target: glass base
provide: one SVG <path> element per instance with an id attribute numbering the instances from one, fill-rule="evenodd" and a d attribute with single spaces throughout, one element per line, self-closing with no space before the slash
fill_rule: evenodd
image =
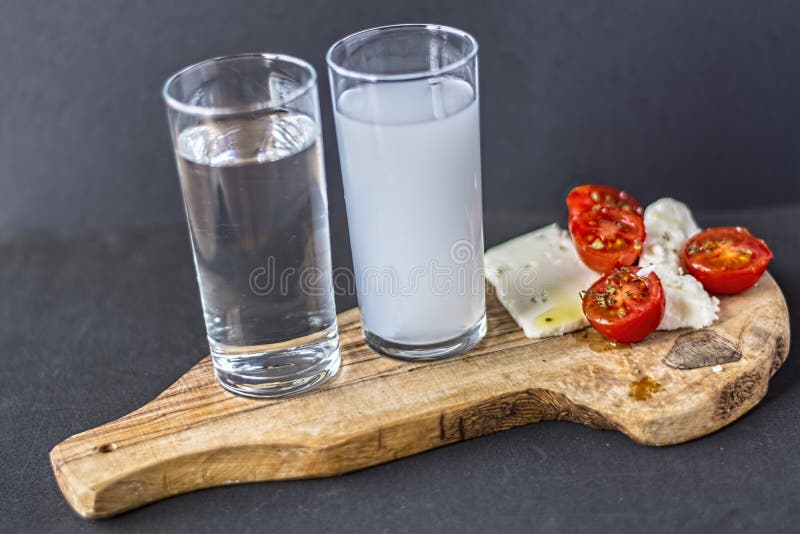
<path id="1" fill-rule="evenodd" d="M 215 374 L 220 385 L 230 392 L 240 395 L 259 398 L 278 398 L 301 394 L 315 388 L 336 374 L 340 365 L 340 354 L 338 332 L 335 324 L 330 328 L 318 334 L 285 343 L 242 347 L 232 347 L 209 340 Z"/>
<path id="2" fill-rule="evenodd" d="M 382 338 L 363 328 L 364 340 L 373 350 L 383 355 L 393 358 L 408 361 L 434 361 L 453 357 L 464 353 L 477 344 L 485 336 L 487 329 L 487 323 L 485 313 L 478 322 L 463 334 L 455 338 L 436 343 L 421 345 L 412 345 L 393 342 Z"/>

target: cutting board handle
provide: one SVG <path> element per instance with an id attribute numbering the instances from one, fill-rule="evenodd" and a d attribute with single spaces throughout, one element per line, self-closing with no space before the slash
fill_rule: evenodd
<path id="1" fill-rule="evenodd" d="M 254 475 L 240 479 L 229 479 L 226 473 L 211 469 L 208 462 L 231 461 L 246 465 L 252 458 L 235 447 L 227 448 L 224 443 L 231 440 L 227 428 L 213 425 L 211 419 L 222 416 L 227 409 L 232 414 L 264 407 L 274 401 L 260 401 L 236 397 L 216 385 L 210 358 L 205 358 L 155 399 L 134 412 L 119 419 L 73 436 L 55 446 L 50 453 L 50 461 L 59 487 L 73 509 L 82 516 L 93 518 L 111 515 L 172 495 L 206 487 L 259 479 Z M 199 424 L 205 424 L 202 436 L 187 437 L 184 433 Z"/>

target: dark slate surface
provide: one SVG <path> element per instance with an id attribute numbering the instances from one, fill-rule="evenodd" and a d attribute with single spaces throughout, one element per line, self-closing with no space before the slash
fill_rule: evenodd
<path id="1" fill-rule="evenodd" d="M 796 339 L 791 357 L 774 378 L 764 402 L 737 423 L 713 435 L 687 444 L 657 449 L 638 446 L 620 434 L 567 423 L 535 424 L 453 445 L 338 478 L 248 485 L 206 490 L 165 500 L 110 520 L 86 521 L 73 514 L 57 489 L 47 458 L 48 449 L 67 436 L 123 415 L 150 400 L 205 354 L 204 333 L 187 236 L 182 225 L 56 236 L 44 233 L 7 236 L 0 240 L 0 340 L 3 368 L 0 378 L 0 532 L 341 532 L 491 532 L 540 530 L 558 532 L 746 532 L 791 530 L 800 524 L 800 460 L 797 451 L 799 438 L 800 376 Z M 789 302 L 793 330 L 798 331 L 800 240 L 796 231 L 800 207 L 758 211 L 699 213 L 701 225 L 744 224 L 771 244 L 777 256 L 771 268 Z M 487 245 L 553 220 L 547 213 L 508 214 L 486 217 Z M 340 222 L 334 224 L 335 265 L 349 265 L 346 232 Z M 341 300 L 339 310 L 354 304 L 351 298 Z"/>

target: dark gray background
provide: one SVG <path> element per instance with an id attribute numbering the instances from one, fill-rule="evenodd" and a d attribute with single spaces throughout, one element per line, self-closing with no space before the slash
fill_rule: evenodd
<path id="1" fill-rule="evenodd" d="M 658 449 L 640 447 L 618 433 L 594 431 L 567 423 L 534 424 L 426 453 L 343 477 L 212 489 L 170 499 L 108 521 L 90 522 L 75 517 L 59 494 L 47 460 L 48 449 L 68 436 L 121 416 L 153 398 L 208 351 L 160 93 L 161 82 L 176 69 L 205 57 L 251 50 L 281 51 L 307 58 L 321 71 L 335 266 L 351 266 L 323 59 L 327 44 L 346 33 L 372 25 L 409 21 L 436 21 L 473 32 L 481 43 L 486 242 L 490 245 L 563 216 L 563 195 L 571 185 L 589 179 L 618 184 L 647 202 L 668 193 L 697 207 L 700 225 L 743 224 L 768 241 L 777 255 L 770 269 L 785 291 L 795 332 L 800 326 L 800 237 L 795 228 L 800 217 L 799 136 L 800 7 L 789 1 L 468 2 L 402 1 L 191 2 L 41 1 L 5 0 L 0 7 L 0 299 L 0 532 L 498 532 L 513 531 L 606 532 L 790 532 L 800 526 L 800 424 L 800 363 L 795 349 L 773 380 L 765 400 L 746 417 L 718 433 L 684 445 Z M 340 311 L 356 304 L 348 297 L 336 300 Z"/>
<path id="2" fill-rule="evenodd" d="M 800 201 L 800 121 L 800 6 L 789 0 L 552 1 L 310 0 L 234 1 L 202 0 L 134 2 L 120 0 L 4 1 L 0 10 L 0 208 L 0 229 L 38 227 L 69 229 L 180 221 L 183 215 L 160 92 L 164 78 L 181 67 L 208 57 L 244 51 L 279 51 L 311 60 L 320 73 L 331 210 L 344 212 L 323 53 L 336 38 L 365 27 L 389 23 L 434 21 L 470 30 L 480 42 L 485 209 L 525 211 L 559 206 L 570 185 L 587 180 L 613 182 L 647 201 L 670 194 L 701 208 L 786 204 Z"/>

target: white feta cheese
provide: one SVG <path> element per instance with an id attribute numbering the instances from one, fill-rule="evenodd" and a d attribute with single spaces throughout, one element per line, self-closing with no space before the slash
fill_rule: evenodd
<path id="1" fill-rule="evenodd" d="M 589 326 L 582 311 L 580 291 L 588 289 L 600 275 L 586 267 L 578 256 L 568 232 L 555 223 L 520 236 L 486 251 L 485 258 L 486 276 L 495 289 L 500 300 L 528 338 L 538 338 L 568 333 Z"/>
<path id="2" fill-rule="evenodd" d="M 672 270 L 677 274 L 682 274 L 681 259 L 683 247 L 689 238 L 700 231 L 688 207 L 683 203 L 671 198 L 662 198 L 647 206 L 644 213 L 644 222 L 647 235 L 643 250 L 639 260 L 640 266 L 651 265 L 661 265 Z"/>
<path id="3" fill-rule="evenodd" d="M 678 274 L 657 264 L 655 271 L 659 277 L 664 291 L 665 301 L 665 312 L 657 330 L 672 330 L 686 327 L 697 328 L 703 328 L 709 326 L 717 319 L 719 310 L 719 299 L 708 294 L 697 279 L 689 274 Z"/>
<path id="4" fill-rule="evenodd" d="M 644 214 L 644 221 L 647 234 L 645 245 L 638 264 L 643 267 L 652 266 L 659 277 L 664 290 L 665 300 L 665 313 L 658 330 L 670 330 L 687 327 L 702 328 L 710 325 L 717 319 L 719 310 L 719 300 L 706 292 L 699 281 L 689 274 L 684 274 L 682 267 L 682 252 L 687 240 L 700 230 L 689 209 L 685 204 L 670 198 L 662 198 L 646 207 Z"/>

